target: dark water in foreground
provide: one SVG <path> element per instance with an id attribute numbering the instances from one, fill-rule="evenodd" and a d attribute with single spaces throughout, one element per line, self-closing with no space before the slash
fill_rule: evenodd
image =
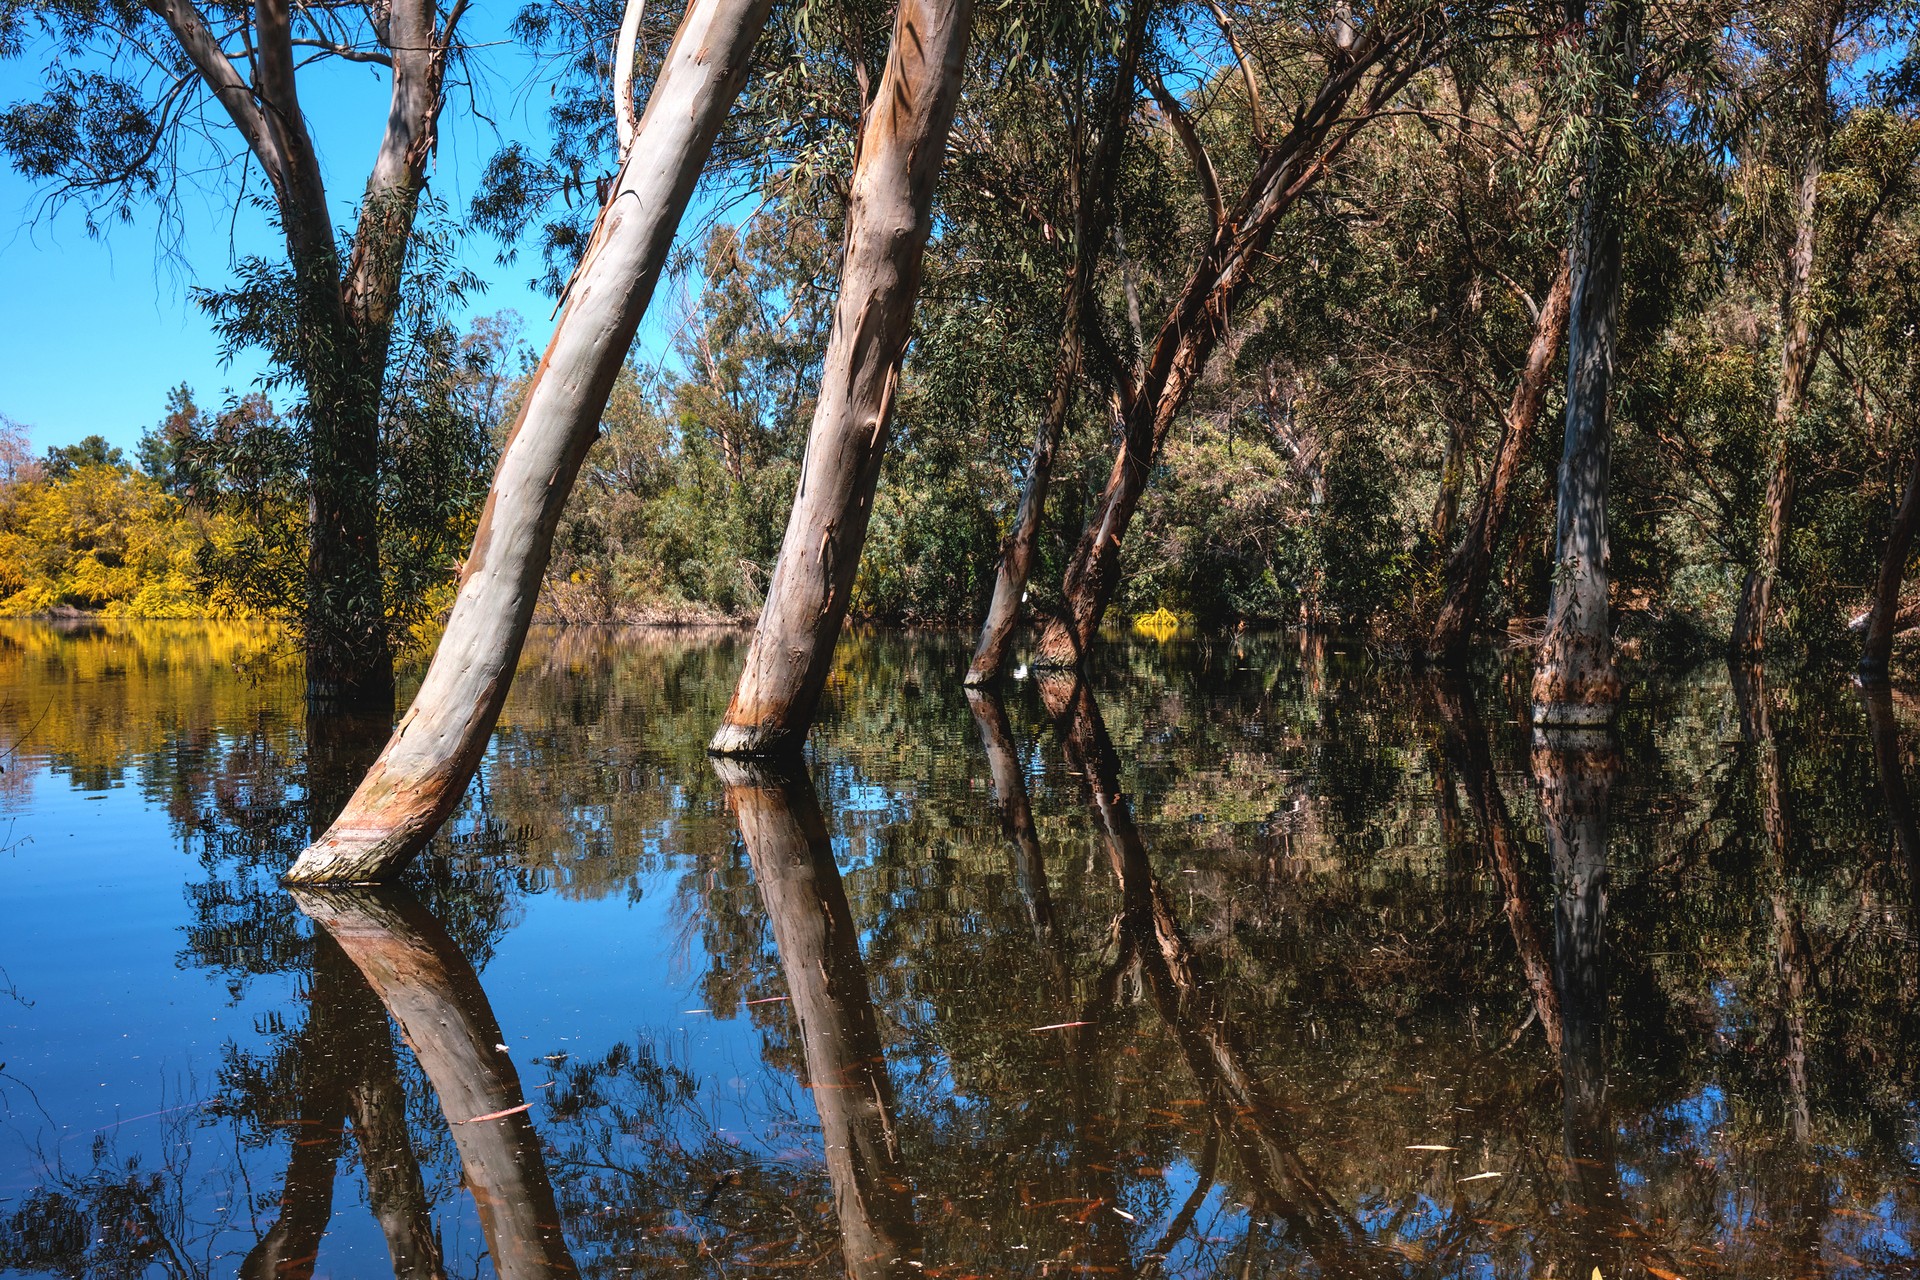
<path id="1" fill-rule="evenodd" d="M 1900 706 L 1869 708 L 1840 681 L 1751 689 L 1709 669 L 1640 690 L 1616 743 L 1534 742 L 1517 721 L 1513 680 L 1483 680 L 1475 699 L 1288 638 L 1112 649 L 1086 691 L 1015 683 L 1002 705 L 965 699 L 953 640 L 850 638 L 804 774 L 711 766 L 701 749 L 730 692 L 736 640 L 586 630 L 535 637 L 479 786 L 406 890 L 290 896 L 275 884 L 359 752 L 350 740 L 307 746 L 296 679 L 255 659 L 266 638 L 238 628 L 8 626 L 0 643 L 0 1274 L 79 1276 L 1167 1275 L 1496 1276 L 1914 1275 L 1920 1244 L 1920 854 L 1905 786 L 1920 728 Z"/>

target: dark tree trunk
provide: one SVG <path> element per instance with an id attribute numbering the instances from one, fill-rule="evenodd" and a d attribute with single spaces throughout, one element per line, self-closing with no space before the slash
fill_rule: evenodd
<path id="1" fill-rule="evenodd" d="M 1916 529 L 1920 524 L 1920 452 L 1915 452 L 1879 567 L 1872 604 L 1868 615 L 1862 655 L 1858 670 L 1859 682 L 1866 687 L 1884 686 L 1889 682 L 1893 639 L 1898 625 L 1900 597 Z"/>
<path id="2" fill-rule="evenodd" d="M 857 1280 L 901 1280 L 918 1274 L 920 1249 L 907 1169 L 896 1141 L 895 1105 L 854 922 L 812 783 L 800 763 L 774 765 L 723 760 L 715 762 L 741 833 L 773 933 L 800 1037 L 808 1084 L 820 1118 L 828 1173 L 834 1193 L 847 1272 Z"/>
<path id="3" fill-rule="evenodd" d="M 1096 151 L 1091 163 L 1074 175 L 1075 227 L 1073 266 L 1068 283 L 1059 346 L 1048 403 L 1037 434 L 1014 523 L 1003 546 L 988 612 L 964 682 L 969 686 L 986 685 L 1002 672 L 1037 553 L 1054 454 L 1071 412 L 1081 371 L 1084 326 L 1101 250 L 1111 228 L 1116 173 L 1136 92 L 1137 65 L 1150 6 L 1141 0 L 1130 5 L 1128 25 L 1102 116 Z"/>
<path id="4" fill-rule="evenodd" d="M 804 739 L 824 687 L 862 553 L 920 279 L 934 193 L 960 88 L 973 10 L 972 0 L 900 0 L 885 69 L 861 130 L 848 202 L 840 290 L 799 485 L 762 612 L 727 714 L 709 746 L 716 755 L 757 755 L 794 747 Z"/>
<path id="5" fill-rule="evenodd" d="M 1013 858 L 1013 871 L 1037 941 L 1051 949 L 1056 940 L 1047 874 L 1022 770 L 1004 708 L 996 694 L 969 688 L 966 697 L 980 733 L 1001 818 Z"/>
<path id="6" fill-rule="evenodd" d="M 1479 623 L 1495 555 L 1511 509 L 1514 481 L 1531 447 L 1550 381 L 1552 366 L 1566 338 L 1571 290 L 1571 266 L 1565 258 L 1540 308 L 1527 356 L 1504 418 L 1494 461 L 1468 523 L 1464 538 L 1449 559 L 1445 570 L 1446 590 L 1429 645 L 1429 653 L 1449 666 L 1458 667 L 1465 661 L 1473 631 Z"/>
<path id="7" fill-rule="evenodd" d="M 1812 982 L 1812 961 L 1798 904 L 1793 899 L 1790 882 L 1791 837 L 1784 765 L 1771 723 L 1770 704 L 1762 667 L 1735 661 L 1731 675 L 1746 744 L 1751 754 L 1768 852 L 1766 870 L 1774 927 L 1775 959 L 1781 994 L 1782 1065 L 1787 1079 L 1789 1123 L 1795 1141 L 1804 1144 L 1809 1140 L 1811 1120 L 1808 1101 L 1807 1014 Z"/>
<path id="8" fill-rule="evenodd" d="M 1909 922 L 1909 932 L 1915 947 L 1920 948 L 1920 894 L 1920 821 L 1907 782 L 1891 694 L 1887 688 L 1868 686 L 1860 692 L 1872 742 L 1877 776 L 1889 820 L 1908 881 L 1909 899 L 1914 916 Z"/>
<path id="9" fill-rule="evenodd" d="M 393 1020 L 432 1085 L 460 1156 L 464 1180 L 472 1193 L 495 1273 L 502 1280 L 564 1280 L 578 1275 L 565 1238 L 542 1151 L 511 1056 L 495 1047 L 504 1040 L 476 972 L 436 919 L 408 894 L 395 890 L 295 890 L 294 901 L 347 956 Z"/>

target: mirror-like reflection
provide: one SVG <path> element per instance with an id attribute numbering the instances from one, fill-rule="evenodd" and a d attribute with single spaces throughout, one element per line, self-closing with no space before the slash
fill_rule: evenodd
<path id="1" fill-rule="evenodd" d="M 702 750 L 739 658 L 731 635 L 569 631 L 536 635 L 473 794 L 403 890 L 286 894 L 276 878 L 340 794 L 361 737 L 343 724 L 307 725 L 297 674 L 275 664 L 272 638 L 241 628 L 0 625 L 0 1103 L 0 1274 L 88 1277 L 620 1275 L 1395 1276 L 1894 1276 L 1914 1273 L 1920 1217 L 1920 836 L 1910 791 L 1920 730 L 1914 702 L 1813 677 L 1764 681 L 1723 667 L 1654 675 L 1611 737 L 1532 736 L 1522 670 L 1436 685 L 1298 635 L 1111 647 L 1091 678 L 1014 683 L 1002 699 L 961 689 L 965 637 L 849 635 L 806 763 L 713 767 Z"/>

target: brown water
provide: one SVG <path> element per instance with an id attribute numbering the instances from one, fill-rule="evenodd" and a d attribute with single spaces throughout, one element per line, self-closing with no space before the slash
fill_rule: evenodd
<path id="1" fill-rule="evenodd" d="M 1898 704 L 1870 708 L 1838 678 L 1738 688 L 1722 668 L 1648 677 L 1614 740 L 1535 742 L 1518 719 L 1514 678 L 1490 667 L 1468 693 L 1293 636 L 1111 647 L 1084 688 L 1015 681 L 1000 704 L 962 695 L 960 637 L 849 637 L 804 768 L 714 767 L 702 753 L 742 654 L 736 638 L 590 630 L 536 635 L 479 783 L 404 889 L 290 896 L 275 883 L 368 747 L 341 730 L 308 749 L 297 680 L 267 635 L 238 627 L 5 625 L 0 644 L 0 1276 L 1233 1275 L 1613 1277 L 1914 1275 L 1920 1208 L 1920 961 L 1909 757 L 1920 728 Z"/>

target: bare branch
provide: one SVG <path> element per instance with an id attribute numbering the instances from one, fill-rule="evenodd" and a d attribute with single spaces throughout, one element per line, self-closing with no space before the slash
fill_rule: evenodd
<path id="1" fill-rule="evenodd" d="M 393 64 L 391 56 L 382 52 L 358 49 L 348 45 L 320 39 L 302 38 L 293 38 L 290 42 L 292 46 L 317 48 L 323 51 L 323 56 L 337 56 L 350 61 L 379 64 L 391 68 Z"/>
<path id="2" fill-rule="evenodd" d="M 616 39 L 612 90 L 619 156 L 624 159 L 637 132 L 633 87 L 635 53 L 646 0 L 627 0 L 620 30 Z"/>
<path id="3" fill-rule="evenodd" d="M 1260 93 L 1255 74 L 1239 42 L 1233 19 L 1216 0 L 1208 0 L 1208 6 L 1238 65 L 1248 98 L 1251 131 L 1255 142 L 1264 145 L 1265 135 Z"/>

